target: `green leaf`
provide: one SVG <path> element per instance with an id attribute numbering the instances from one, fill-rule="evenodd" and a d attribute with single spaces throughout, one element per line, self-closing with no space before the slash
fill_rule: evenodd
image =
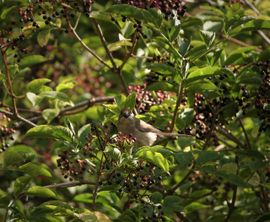
<path id="1" fill-rule="evenodd" d="M 192 202 L 192 203 L 186 206 L 185 205 L 184 211 L 187 213 L 189 213 L 200 210 L 201 209 L 209 208 L 211 206 L 208 206 L 198 202 Z"/>
<path id="2" fill-rule="evenodd" d="M 14 6 L 10 6 L 12 7 L 2 8 L 2 12 L 0 16 L 0 17 L 2 20 L 6 19 L 7 15 L 13 10 L 18 7 Z"/>
<path id="3" fill-rule="evenodd" d="M 32 186 L 34 187 L 30 187 L 26 192 L 27 194 L 40 197 L 51 198 L 55 198 L 57 197 L 55 193 L 56 192 L 54 192 L 50 189 L 45 187 L 37 186 Z"/>
<path id="4" fill-rule="evenodd" d="M 178 116 L 176 123 L 178 129 L 183 129 L 190 125 L 192 122 L 194 118 L 194 115 L 195 113 L 193 108 L 185 108 Z"/>
<path id="5" fill-rule="evenodd" d="M 182 206 L 180 205 L 182 205 L 182 201 L 181 201 L 180 197 L 173 195 L 169 196 L 166 196 L 163 203 L 163 209 L 162 207 L 163 212 L 167 215 L 172 215 L 173 213 L 181 211 Z"/>
<path id="6" fill-rule="evenodd" d="M 46 109 L 42 111 L 42 115 L 45 120 L 49 123 L 55 118 L 59 115 L 60 110 L 56 108 L 52 109 Z"/>
<path id="7" fill-rule="evenodd" d="M 123 47 L 128 46 L 132 46 L 132 44 L 130 40 L 126 39 L 122 40 L 120 40 L 116 42 L 112 43 L 108 45 L 108 48 L 111 52 L 116 51 L 123 48 Z"/>
<path id="8" fill-rule="evenodd" d="M 71 101 L 70 100 L 70 99 L 66 94 L 62 92 L 52 91 L 46 91 L 39 94 L 41 95 L 39 95 L 41 98 L 56 99 L 67 102 Z"/>
<path id="9" fill-rule="evenodd" d="M 270 213 L 266 213 L 260 216 L 256 219 L 256 222 L 269 222 L 270 220 Z"/>
<path id="10" fill-rule="evenodd" d="M 93 195 L 89 193 L 82 193 L 84 194 L 79 194 L 74 197 L 73 200 L 74 201 L 83 203 L 92 204 L 93 202 Z"/>
<path id="11" fill-rule="evenodd" d="M 157 82 L 153 83 L 147 87 L 147 90 L 154 91 L 162 90 L 163 91 L 174 92 L 176 91 L 174 86 L 171 84 L 167 82 Z"/>
<path id="12" fill-rule="evenodd" d="M 265 29 L 270 29 L 270 20 L 258 19 L 252 19 L 254 20 L 247 21 L 246 20 L 244 24 L 238 26 L 232 30 L 230 31 L 231 35 L 239 34 L 241 32 L 251 31 L 255 31 Z"/>
<path id="13" fill-rule="evenodd" d="M 63 81 L 56 87 L 56 91 L 61 92 L 59 91 L 63 91 L 74 88 L 75 85 L 73 80 L 71 79 L 67 79 Z"/>
<path id="14" fill-rule="evenodd" d="M 257 47 L 242 47 L 240 48 L 239 48 L 233 51 L 226 60 L 224 64 L 224 65 L 239 64 L 243 62 L 248 56 L 246 53 L 248 53 L 254 50 Z"/>
<path id="15" fill-rule="evenodd" d="M 123 110 L 125 108 L 126 96 L 125 96 L 122 94 L 115 96 L 115 101 L 119 109 L 119 110 Z"/>
<path id="16" fill-rule="evenodd" d="M 84 144 L 86 143 L 91 132 L 91 125 L 89 124 L 87 124 L 83 126 L 78 130 L 78 139 L 82 145 L 86 145 Z"/>
<path id="17" fill-rule="evenodd" d="M 167 172 L 169 172 L 169 163 L 167 159 L 160 153 L 151 151 L 152 150 L 144 150 L 142 151 L 138 151 L 136 155 L 140 158 L 150 162 L 155 165 L 159 167 L 163 170 Z"/>
<path id="18" fill-rule="evenodd" d="M 35 79 L 31 81 L 31 82 L 27 84 L 27 90 L 31 92 L 36 93 L 36 94 L 40 92 L 41 87 L 47 83 L 51 82 L 51 80 L 46 78 L 38 78 L 40 79 Z"/>
<path id="19" fill-rule="evenodd" d="M 166 64 L 156 63 L 151 63 L 153 64 L 148 64 L 147 67 L 148 68 L 152 70 L 154 72 L 155 72 L 165 75 L 171 75 L 175 73 L 176 71 L 176 69 L 175 68 L 171 66 Z"/>
<path id="20" fill-rule="evenodd" d="M 109 12 L 114 13 L 118 15 L 126 16 L 130 18 L 133 18 L 140 21 L 149 22 L 155 24 L 156 26 L 160 26 L 162 21 L 162 17 L 154 10 L 153 9 L 147 10 L 140 8 L 135 7 L 127 4 L 116 4 L 118 5 L 113 5 L 106 11 Z"/>
<path id="21" fill-rule="evenodd" d="M 73 134 L 72 133 L 68 128 L 61 126 L 44 125 L 40 125 L 35 127 L 34 127 L 27 131 L 26 135 L 27 137 L 46 138 L 51 138 L 63 140 L 71 142 L 73 138 Z"/>
<path id="22" fill-rule="evenodd" d="M 220 74 L 221 68 L 219 67 L 207 66 L 202 68 L 198 68 L 194 71 L 191 71 L 191 73 L 189 73 L 187 80 L 187 82 L 192 82 L 196 80 L 205 78 L 210 77 L 214 75 Z"/>
<path id="23" fill-rule="evenodd" d="M 12 146 L 7 149 L 4 154 L 4 164 L 7 168 L 7 166 L 16 165 L 20 165 L 23 163 L 28 162 L 33 160 L 37 157 L 37 153 L 30 147 L 25 145 L 14 145 L 16 146 Z"/>
<path id="24" fill-rule="evenodd" d="M 52 177 L 52 176 L 49 170 L 44 167 L 43 165 L 35 163 L 30 162 L 28 163 L 27 163 L 19 167 L 19 170 L 23 172 L 28 174 L 33 177 L 40 176 Z"/>
<path id="25" fill-rule="evenodd" d="M 185 169 L 191 165 L 193 158 L 193 156 L 191 152 L 186 152 L 180 151 L 176 153 L 175 154 L 175 158 L 177 163 L 180 167 Z"/>
<path id="26" fill-rule="evenodd" d="M 20 68 L 23 68 L 38 64 L 42 63 L 48 60 L 48 59 L 41 55 L 30 55 L 25 57 L 21 60 L 20 64 Z"/>
<path id="27" fill-rule="evenodd" d="M 42 47 L 46 46 L 50 38 L 51 29 L 43 29 L 45 30 L 42 30 L 38 33 L 37 38 L 38 44 Z"/>
<path id="28" fill-rule="evenodd" d="M 130 110 L 134 109 L 136 102 L 136 94 L 137 93 L 133 92 L 126 98 L 125 104 L 125 108 L 127 109 L 131 109 Z"/>
<path id="29" fill-rule="evenodd" d="M 223 171 L 217 171 L 216 174 L 217 176 L 221 177 L 225 180 L 231 183 L 240 187 L 250 187 L 250 184 L 248 183 L 243 179 L 239 176 L 234 174 L 222 172 Z"/>
<path id="30" fill-rule="evenodd" d="M 26 95 L 27 99 L 30 101 L 33 106 L 36 106 L 41 100 L 41 98 L 34 93 L 30 92 L 27 92 Z"/>
<path id="31" fill-rule="evenodd" d="M 214 162 L 220 159 L 221 158 L 218 152 L 212 151 L 200 151 L 199 155 L 196 161 L 196 163 L 200 165 L 210 162 Z"/>
<path id="32" fill-rule="evenodd" d="M 32 178 L 30 177 L 32 176 L 25 175 L 27 176 L 23 176 L 16 178 L 16 180 L 14 184 L 14 191 L 17 195 L 18 194 L 24 191 L 28 185 L 29 185 Z"/>

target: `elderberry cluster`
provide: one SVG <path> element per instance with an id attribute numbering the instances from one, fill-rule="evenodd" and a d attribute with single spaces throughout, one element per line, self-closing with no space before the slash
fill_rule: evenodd
<path id="1" fill-rule="evenodd" d="M 11 135 L 15 133 L 15 129 L 6 127 L 7 126 L 1 126 L 0 124 L 0 143 L 1 151 L 4 151 L 8 148 L 9 144 L 8 146 L 8 140 L 14 140 L 14 137 Z"/>
<path id="2" fill-rule="evenodd" d="M 143 85 L 132 85 L 128 87 L 130 93 L 131 92 L 135 92 L 136 94 L 136 107 L 138 108 L 138 112 L 140 113 L 144 113 L 150 110 L 150 108 L 154 105 L 158 105 L 162 103 L 163 101 L 169 97 L 168 93 L 160 90 L 156 91 L 149 91 L 146 89 L 146 85 L 142 86 Z"/>
<path id="3" fill-rule="evenodd" d="M 120 3 L 132 5 L 139 8 L 145 8 L 143 9 L 150 8 L 154 8 L 158 9 L 164 14 L 166 19 L 173 18 L 176 16 L 179 18 L 184 15 L 185 11 L 185 2 L 182 0 L 147 0 L 149 1 L 143 0 L 136 0 L 138 1 L 130 0 L 121 0 L 116 2 Z"/>
<path id="4" fill-rule="evenodd" d="M 74 156 L 72 152 L 71 152 L 66 151 L 58 155 L 59 157 L 59 159 L 57 159 L 57 165 L 61 171 L 64 176 L 65 179 L 69 178 L 70 182 L 71 181 L 74 179 L 80 179 L 83 175 L 83 174 L 86 170 L 86 163 L 84 159 L 82 159 L 75 157 Z"/>

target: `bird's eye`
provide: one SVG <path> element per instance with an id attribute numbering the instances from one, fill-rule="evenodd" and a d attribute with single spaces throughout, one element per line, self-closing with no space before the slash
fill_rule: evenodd
<path id="1" fill-rule="evenodd" d="M 130 116 L 130 112 L 128 111 L 124 111 L 123 113 L 123 117 L 128 118 Z"/>

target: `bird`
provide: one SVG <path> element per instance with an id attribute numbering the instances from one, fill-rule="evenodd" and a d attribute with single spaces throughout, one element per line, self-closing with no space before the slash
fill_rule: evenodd
<path id="1" fill-rule="evenodd" d="M 124 134 L 125 135 L 129 135 L 135 138 L 136 142 L 141 145 L 144 146 L 152 146 L 154 145 L 161 139 L 169 138 L 174 139 L 179 136 L 181 135 L 177 133 L 162 132 L 161 130 L 160 130 L 151 125 L 144 121 L 135 117 L 135 116 L 131 111 L 127 110 L 124 110 L 120 112 L 120 113 L 118 121 L 118 131 Z"/>

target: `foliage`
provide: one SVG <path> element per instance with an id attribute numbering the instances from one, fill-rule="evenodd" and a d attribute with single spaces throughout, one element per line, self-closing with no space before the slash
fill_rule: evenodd
<path id="1" fill-rule="evenodd" d="M 267 0 L 256 1 L 256 6 L 247 0 L 241 1 L 168 1 L 156 0 L 152 1 L 48 0 L 2 0 L 0 4 L 0 46 L 1 50 L 0 77 L 0 136 L 2 152 L 0 156 L 0 221 L 38 221 L 42 222 L 85 221 L 268 221 L 270 217 L 270 170 L 269 166 L 270 122 L 270 50 L 269 46 L 270 4 Z M 174 140 L 170 139 L 151 146 L 140 147 L 131 136 L 118 133 L 117 127 L 119 114 L 124 109 L 136 110 L 138 117 L 164 131 L 178 132 L 185 135 Z"/>

